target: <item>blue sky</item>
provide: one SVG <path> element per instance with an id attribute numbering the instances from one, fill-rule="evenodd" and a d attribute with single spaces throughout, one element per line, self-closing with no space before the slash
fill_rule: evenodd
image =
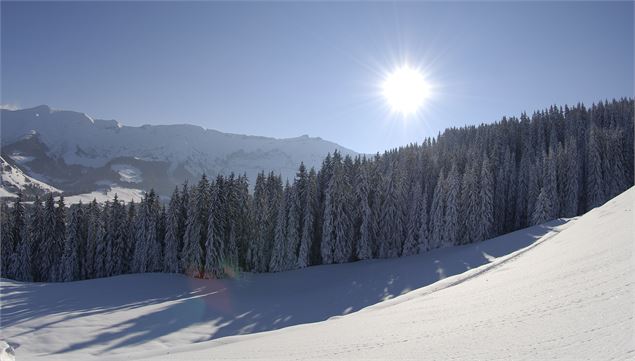
<path id="1" fill-rule="evenodd" d="M 23 107 L 47 104 L 55 108 L 82 111 L 96 118 L 116 119 L 127 125 L 189 123 L 226 132 L 283 137 L 307 134 L 328 139 L 355 150 L 370 153 L 421 140 L 448 127 L 497 121 L 504 115 L 516 115 L 556 104 L 587 102 L 634 95 L 633 3 L 545 2 L 398 3 L 320 2 L 221 2 L 13 3 L 1 2 L 1 103 Z M 417 116 L 406 117 L 390 112 L 380 88 L 387 73 L 405 63 L 422 68 L 435 90 Z"/>

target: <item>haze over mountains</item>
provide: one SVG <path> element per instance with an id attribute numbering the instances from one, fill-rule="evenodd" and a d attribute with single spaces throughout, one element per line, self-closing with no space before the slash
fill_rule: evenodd
<path id="1" fill-rule="evenodd" d="M 170 125 L 144 125 L 139 127 L 125 126 L 114 120 L 94 119 L 84 113 L 58 110 L 43 105 L 34 108 L 18 110 L 1 110 L 1 127 L 2 155 L 7 162 L 32 177 L 70 194 L 84 193 L 116 186 L 141 189 L 154 188 L 159 194 L 168 195 L 175 186 L 187 180 L 194 182 L 204 173 L 211 177 L 221 174 L 245 174 L 253 182 L 260 171 L 280 173 L 284 178 L 292 179 L 300 163 L 304 162 L 307 167 L 318 167 L 327 153 L 337 150 L 343 154 L 355 154 L 355 152 L 332 142 L 306 135 L 284 139 L 224 133 L 188 124 Z"/>

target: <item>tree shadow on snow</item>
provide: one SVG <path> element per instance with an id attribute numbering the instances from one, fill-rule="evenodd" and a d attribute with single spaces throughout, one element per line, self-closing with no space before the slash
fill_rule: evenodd
<path id="1" fill-rule="evenodd" d="M 40 318 L 53 319 L 23 333 L 29 333 L 55 324 L 90 315 L 103 314 L 102 324 L 109 325 L 92 338 L 72 344 L 53 353 L 63 353 L 93 346 L 100 347 L 100 354 L 119 351 L 124 347 L 141 344 L 196 326 L 196 331 L 191 333 L 189 342 L 199 342 L 234 335 L 267 331 L 299 324 L 322 321 L 334 316 L 344 315 L 385 300 L 488 263 L 495 259 L 528 246 L 557 226 L 564 224 L 566 220 L 555 220 L 544 225 L 528 228 L 476 244 L 435 250 L 421 255 L 396 259 L 370 260 L 341 265 L 326 265 L 275 274 L 244 274 L 238 279 L 216 280 L 198 280 L 179 275 L 159 274 L 127 275 L 110 278 L 61 284 L 3 283 L 0 292 L 2 299 L 2 317 L 1 324 L 3 328 Z M 138 315 L 121 322 L 108 322 L 108 314 L 119 311 L 139 309 Z"/>

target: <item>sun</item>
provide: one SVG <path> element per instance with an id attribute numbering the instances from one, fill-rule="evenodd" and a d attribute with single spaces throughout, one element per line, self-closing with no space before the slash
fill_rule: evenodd
<path id="1" fill-rule="evenodd" d="M 383 94 L 393 111 L 398 112 L 405 116 L 411 115 L 417 112 L 422 106 L 430 94 L 430 87 L 424 76 L 421 72 L 414 68 L 405 65 L 397 69 L 387 76 L 382 86 Z"/>

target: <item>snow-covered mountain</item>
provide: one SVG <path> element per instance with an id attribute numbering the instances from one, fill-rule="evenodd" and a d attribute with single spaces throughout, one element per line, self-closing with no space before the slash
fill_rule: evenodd
<path id="1" fill-rule="evenodd" d="M 191 182 L 196 181 L 204 173 L 212 177 L 218 174 L 246 173 L 252 183 L 259 171 L 274 171 L 291 180 L 302 160 L 309 167 L 318 167 L 327 153 L 337 150 L 344 154 L 356 154 L 350 150 L 323 139 L 306 136 L 284 139 L 223 133 L 192 125 L 146 125 L 138 127 L 125 126 L 113 120 L 98 120 L 79 112 L 54 110 L 47 106 L 39 106 L 31 109 L 15 110 L 1 110 L 1 130 L 2 152 L 5 157 L 22 159 L 20 166 L 27 174 L 67 192 L 83 193 L 114 184 L 130 188 L 148 189 L 152 187 L 163 194 L 169 194 L 175 185 L 187 179 Z"/>
<path id="2" fill-rule="evenodd" d="M 1 337 L 15 347 L 18 360 L 160 359 L 183 360 L 238 359 L 413 359 L 428 358 L 437 360 L 454 359 L 627 359 L 632 352 L 633 314 L 635 303 L 633 249 L 635 187 L 577 219 L 552 221 L 479 243 L 435 250 L 417 256 L 321 266 L 272 274 L 244 274 L 235 279 L 205 280 L 170 274 L 136 274 L 66 283 L 24 283 L 3 279 L 0 284 L 2 315 Z"/>
<path id="3" fill-rule="evenodd" d="M 55 193 L 61 193 L 60 190 L 43 182 L 37 180 L 23 173 L 22 170 L 14 163 L 25 162 L 31 159 L 27 157 L 15 156 L 13 160 L 13 164 L 8 163 L 4 158 L 0 156 L 0 166 L 1 170 L 0 177 L 0 197 L 14 197 L 19 192 L 30 194 L 40 194 L 52 192 Z"/>

